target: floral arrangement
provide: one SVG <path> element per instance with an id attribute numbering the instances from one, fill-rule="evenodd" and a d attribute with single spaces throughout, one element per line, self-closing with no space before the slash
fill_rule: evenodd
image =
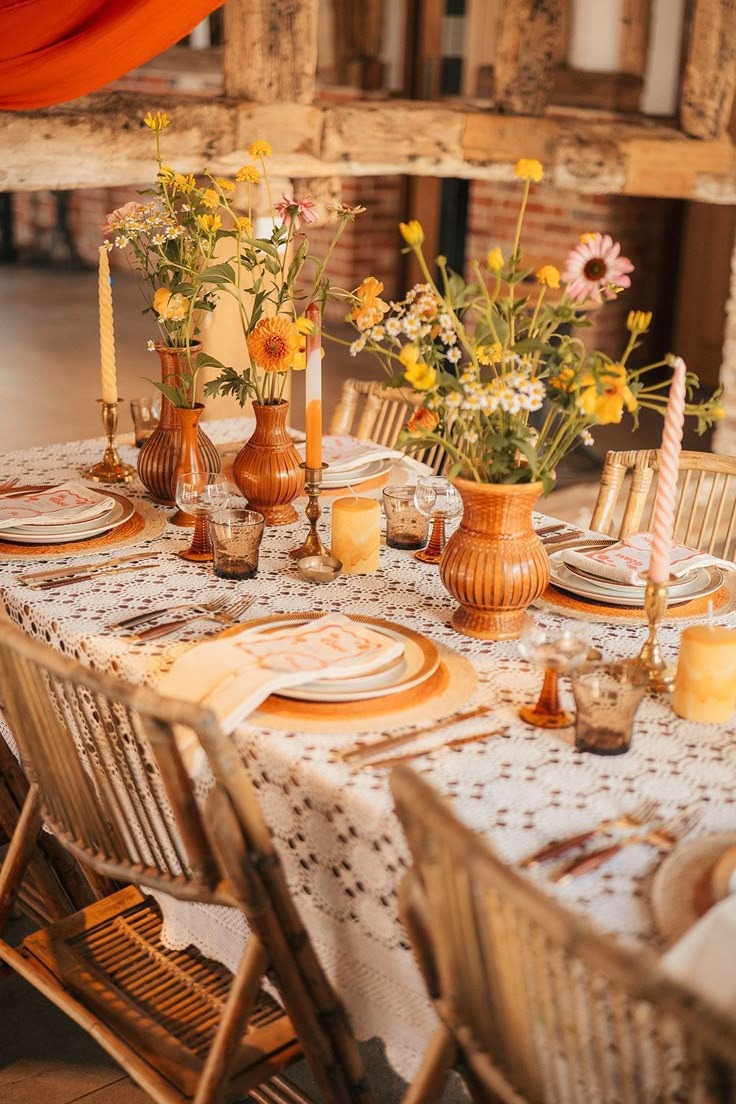
<path id="1" fill-rule="evenodd" d="M 155 188 L 140 193 L 150 197 L 147 202 L 130 202 L 108 215 L 103 230 L 107 249 L 121 248 L 141 284 L 149 310 L 155 315 L 164 344 L 188 349 L 189 367 L 179 387 L 155 384 L 177 407 L 193 404 L 197 374 L 205 366 L 215 367 L 221 374 L 206 386 L 205 394 L 234 393 L 242 404 L 251 396 L 264 403 L 280 400 L 288 371 L 305 367 L 305 338 L 311 325 L 296 306 L 303 299 L 302 307 L 331 293 L 324 271 L 344 227 L 365 209 L 336 204 L 337 228 L 324 260 L 309 257 L 307 240 L 300 228 L 316 219 L 316 206 L 309 196 L 299 200 L 284 195 L 274 204 L 264 161 L 273 153 L 267 141 L 254 141 L 248 151 L 253 163 L 238 168 L 233 181 L 203 171 L 200 179 L 177 172 L 162 161 L 161 133 L 170 123 L 165 113 L 148 113 L 142 122 L 155 134 L 157 169 Z M 204 315 L 215 308 L 218 295 L 229 294 L 237 300 L 244 337 L 245 367 L 240 372 L 201 352 L 192 357 L 191 346 L 198 336 Z M 255 237 L 253 222 L 253 190 L 263 180 L 274 220 L 269 237 Z M 307 260 L 314 263 L 313 285 L 308 293 L 298 291 L 300 273 Z M 247 215 L 235 207 L 233 201 L 237 184 L 247 185 Z"/>
<path id="2" fill-rule="evenodd" d="M 524 184 L 511 254 L 506 258 L 499 247 L 491 248 L 484 267 L 474 261 L 472 283 L 449 269 L 443 256 L 437 258 L 438 281 L 433 278 L 423 252 L 424 231 L 416 219 L 399 225 L 407 249 L 415 254 L 424 278 L 401 301 L 389 303 L 380 298 L 384 284 L 369 276 L 354 293 L 350 319 L 360 334 L 350 347 L 353 356 L 366 348 L 382 361 L 392 386 L 409 386 L 424 397 L 401 436 L 401 443 L 417 450 L 440 443 L 450 458 L 448 474 L 488 483 L 543 482 L 545 491 L 552 488 L 558 463 L 579 443 L 592 444 L 591 427 L 621 421 L 624 410 L 631 414 L 636 429 L 639 409 L 665 410 L 670 381 L 660 370 L 673 365 L 673 355 L 638 368 L 631 365 L 632 356 L 651 323 L 651 312 L 631 310 L 627 319 L 628 336 L 619 358 L 587 349 L 579 330 L 592 325 L 585 315 L 591 304 L 614 299 L 631 284 L 632 265 L 609 235 L 588 232 L 570 252 L 561 271 L 550 263 L 534 271 L 525 266 L 520 243 L 531 182 L 541 181 L 544 169 L 538 160 L 521 159 L 513 172 Z M 722 415 L 718 392 L 704 403 L 687 403 L 686 412 L 697 416 L 699 433 Z M 687 374 L 688 399 L 692 399 L 698 377 Z"/>

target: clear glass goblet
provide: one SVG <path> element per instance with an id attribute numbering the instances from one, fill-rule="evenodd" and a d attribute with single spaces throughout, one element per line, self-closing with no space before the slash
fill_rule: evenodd
<path id="1" fill-rule="evenodd" d="M 426 563 L 439 563 L 445 544 L 446 521 L 459 516 L 463 509 L 462 499 L 458 491 L 446 478 L 435 476 L 428 476 L 418 479 L 416 486 L 414 500 L 417 510 L 432 520 L 432 527 L 427 547 L 415 552 L 415 558 Z"/>
<path id="2" fill-rule="evenodd" d="M 208 526 L 208 515 L 214 511 L 229 505 L 230 493 L 226 477 L 222 473 L 202 472 L 185 472 L 180 475 L 177 481 L 175 495 L 177 505 L 181 511 L 194 516 L 195 524 L 191 547 L 177 554 L 182 558 L 196 562 L 212 561 L 213 555 Z"/>
<path id="3" fill-rule="evenodd" d="M 524 706 L 519 711 L 519 715 L 526 723 L 542 728 L 559 728 L 568 726 L 574 719 L 573 715 L 562 709 L 559 702 L 558 687 L 559 675 L 567 673 L 584 662 L 589 656 L 588 632 L 581 622 L 545 622 L 528 613 L 524 619 L 518 646 L 520 654 L 531 663 L 544 668 L 544 679 L 539 697 L 534 706 Z"/>

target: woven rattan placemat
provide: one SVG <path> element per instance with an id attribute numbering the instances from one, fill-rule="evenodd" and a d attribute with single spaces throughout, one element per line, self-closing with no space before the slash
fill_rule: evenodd
<path id="1" fill-rule="evenodd" d="M 4 540 L 0 541 L 0 562 L 23 560 L 29 562 L 80 555 L 106 554 L 112 551 L 135 546 L 159 536 L 165 529 L 167 522 L 166 515 L 151 505 L 137 500 L 134 505 L 134 513 L 126 522 L 114 529 L 86 540 L 72 541 L 60 544 L 29 545 Z M 124 498 L 111 492 L 105 492 L 114 498 Z"/>
<path id="2" fill-rule="evenodd" d="M 586 621 L 613 624 L 647 623 L 643 608 L 628 608 L 587 601 L 562 591 L 550 585 L 534 603 L 534 607 L 545 612 L 560 613 L 569 617 Z M 722 586 L 714 593 L 668 608 L 663 622 L 683 625 L 689 622 L 700 623 L 708 616 L 710 602 L 715 616 L 731 613 L 736 607 L 736 572 L 726 572 Z"/>

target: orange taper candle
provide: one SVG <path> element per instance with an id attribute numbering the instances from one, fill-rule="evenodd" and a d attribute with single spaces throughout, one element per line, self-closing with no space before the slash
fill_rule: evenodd
<path id="1" fill-rule="evenodd" d="M 318 469 L 322 467 L 322 406 L 321 383 L 321 312 L 318 304 L 312 303 L 306 309 L 306 316 L 313 325 L 313 331 L 306 336 L 305 410 L 306 452 L 305 460 L 307 468 Z"/>

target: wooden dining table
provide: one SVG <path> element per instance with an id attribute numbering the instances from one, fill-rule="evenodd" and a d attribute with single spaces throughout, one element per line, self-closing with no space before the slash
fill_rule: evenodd
<path id="1" fill-rule="evenodd" d="M 381 1037 L 396 1072 L 410 1078 L 435 1025 L 435 1017 L 397 912 L 397 891 L 409 854 L 391 803 L 388 769 L 342 758 L 346 748 L 400 734 L 415 736 L 400 747 L 433 786 L 451 799 L 460 817 L 489 840 L 512 865 L 546 843 L 653 800 L 663 819 L 691 806 L 703 814 L 687 840 L 736 830 L 736 722 L 710 726 L 683 721 L 673 713 L 668 696 L 648 694 L 637 713 L 631 749 L 625 755 L 604 757 L 575 751 L 572 730 L 533 729 L 518 718 L 519 708 L 536 700 L 543 674 L 520 657 L 516 641 L 490 642 L 459 635 L 450 624 L 454 601 L 442 586 L 436 566 L 418 562 L 410 552 L 381 547 L 380 570 L 370 575 L 344 575 L 324 586 L 302 581 L 290 553 L 307 531 L 301 499 L 297 523 L 266 529 L 257 576 L 236 582 L 216 578 L 210 566 L 181 561 L 175 553 L 188 545 L 190 532 L 170 525 L 133 548 L 158 553 L 138 569 L 48 590 L 31 589 L 18 578 L 26 572 L 90 561 L 95 554 L 72 550 L 40 560 L 30 545 L 26 555 L 8 556 L 0 541 L 0 595 L 6 613 L 29 634 L 94 667 L 135 682 L 159 686 L 175 660 L 220 627 L 200 620 L 163 639 L 142 643 L 108 626 L 123 617 L 155 607 L 246 595 L 254 599 L 243 621 L 283 614 L 338 612 L 382 620 L 434 642 L 451 676 L 402 711 L 388 697 L 372 713 L 366 704 L 300 713 L 298 702 L 252 714 L 231 733 L 247 765 L 278 847 L 293 895 L 319 954 L 346 1005 L 358 1038 Z M 651 894 L 663 856 L 655 846 L 631 846 L 600 869 L 565 884 L 552 883 L 548 863 L 527 872 L 545 890 L 620 939 L 663 949 L 662 896 L 656 913 Z M 167 900 L 163 902 L 166 938 L 173 946 L 191 943 L 232 968 L 246 934 L 240 917 L 231 912 Z M 36 483 L 73 477 L 102 453 L 99 439 L 3 453 L 0 477 Z M 572 601 L 557 608 L 547 602 L 546 618 L 569 618 L 607 658 L 637 655 L 646 634 L 643 613 L 580 619 Z M 674 661 L 685 616 L 665 622 L 659 633 L 665 653 Z M 208 425 L 210 436 L 220 444 L 243 438 L 243 423 L 237 419 Z M 322 497 L 321 533 L 328 544 L 332 495 Z M 137 480 L 118 490 L 136 503 L 147 501 Z M 535 519 L 540 526 L 553 523 L 554 495 Z M 736 626 L 732 604 L 722 606 L 721 623 Z M 119 452 L 134 464 L 135 449 L 123 439 Z M 208 784 L 206 769 L 196 781 L 204 793 Z M 562 700 L 571 703 L 569 687 L 562 681 Z M 164 518 L 172 511 L 148 505 Z M 670 908 L 681 907 L 673 890 Z M 99 559 L 116 554 L 106 546 Z"/>

